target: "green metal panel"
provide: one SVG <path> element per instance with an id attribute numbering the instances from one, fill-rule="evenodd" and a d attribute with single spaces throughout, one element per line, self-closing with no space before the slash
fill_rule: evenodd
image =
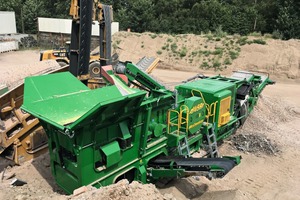
<path id="1" fill-rule="evenodd" d="M 150 134 L 154 134 L 155 137 L 158 137 L 162 135 L 165 131 L 167 127 L 165 124 L 160 124 L 153 121 L 152 121 L 149 126 L 150 132 L 149 130 Z"/>
<path id="2" fill-rule="evenodd" d="M 205 105 L 201 97 L 194 96 L 186 99 L 185 100 L 184 105 L 186 105 L 187 106 L 189 110 L 188 123 L 188 131 L 192 134 L 196 133 L 201 127 L 205 118 L 206 112 Z M 186 117 L 186 116 L 187 115 L 183 116 Z"/>
<path id="3" fill-rule="evenodd" d="M 120 148 L 118 142 L 114 141 L 102 147 L 101 148 L 101 149 L 104 153 L 106 157 L 106 167 L 110 167 L 115 164 L 119 162 L 121 159 L 121 155 Z"/>
<path id="4" fill-rule="evenodd" d="M 58 165 L 54 165 L 56 166 L 51 166 L 53 170 L 54 168 L 55 174 L 55 178 L 56 182 L 63 190 L 69 192 L 67 193 L 72 193 L 73 190 L 81 186 L 81 185 L 77 179 L 77 178 L 73 176 L 64 169 Z"/>
<path id="5" fill-rule="evenodd" d="M 25 78 L 25 88 L 24 90 L 27 94 L 24 99 L 24 104 L 29 104 L 50 99 L 54 99 L 63 96 L 67 96 L 68 94 L 86 92 L 91 90 L 87 87 L 76 78 L 68 72 L 63 72 L 61 73 L 51 74 L 47 75 L 31 77 Z"/>
<path id="6" fill-rule="evenodd" d="M 224 90 L 220 92 L 214 94 L 214 97 L 219 100 L 221 100 L 229 96 L 231 96 L 231 94 L 232 94 L 230 90 Z"/>
<path id="7" fill-rule="evenodd" d="M 179 88 L 194 89 L 199 90 L 204 93 L 208 93 L 213 94 L 220 91 L 233 87 L 234 84 L 230 82 L 221 82 L 217 80 L 209 79 L 203 79 L 195 81 L 191 82 L 188 82 L 176 87 Z"/>
<path id="8" fill-rule="evenodd" d="M 184 134 L 175 134 L 171 133 L 169 134 L 168 135 L 168 146 L 171 147 L 177 147 L 179 145 L 179 141 L 183 139 L 185 136 Z"/>
<path id="9" fill-rule="evenodd" d="M 130 138 L 131 138 L 131 136 L 128 128 L 128 124 L 124 122 L 120 122 L 122 123 L 119 123 L 120 128 L 122 133 L 123 139 L 126 140 Z"/>
<path id="10" fill-rule="evenodd" d="M 71 129 L 102 106 L 115 102 L 123 100 L 128 97 L 121 94 L 116 86 L 109 86 L 102 88 L 91 90 L 75 78 L 69 72 L 62 73 L 26 78 L 25 81 L 25 91 L 28 95 L 24 98 L 24 102 L 22 108 L 26 111 L 30 111 L 34 116 L 38 116 L 43 119 L 63 130 L 65 125 L 70 129 Z M 144 96 L 146 92 L 138 91 L 134 93 L 130 96 Z M 64 85 L 62 80 L 66 80 L 69 84 Z M 35 90 L 30 89 L 35 87 Z"/>
<path id="11" fill-rule="evenodd" d="M 185 172 L 185 170 L 183 169 L 151 169 L 150 171 L 153 179 L 158 179 L 164 177 L 169 177 L 167 178 L 174 177 L 178 178 L 184 176 Z"/>

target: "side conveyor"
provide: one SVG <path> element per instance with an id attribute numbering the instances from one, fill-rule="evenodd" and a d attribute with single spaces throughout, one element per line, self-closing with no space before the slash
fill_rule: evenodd
<path id="1" fill-rule="evenodd" d="M 209 176 L 211 179 L 211 177 L 216 178 L 221 178 L 223 177 L 232 169 L 238 164 L 237 162 L 228 158 L 187 158 L 180 156 L 162 156 L 157 158 L 153 159 L 149 162 L 149 166 L 154 168 L 175 169 L 184 169 L 186 173 L 187 172 L 194 172 Z"/>

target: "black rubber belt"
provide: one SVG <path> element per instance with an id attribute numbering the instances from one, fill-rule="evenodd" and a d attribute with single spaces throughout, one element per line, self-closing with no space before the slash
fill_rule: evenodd
<path id="1" fill-rule="evenodd" d="M 110 6 L 106 5 L 103 5 L 103 11 L 105 23 L 106 29 L 105 27 L 106 35 L 106 48 L 105 57 L 107 60 L 107 65 L 110 65 L 111 63 L 111 22 L 112 24 L 111 17 Z"/>
<path id="2" fill-rule="evenodd" d="M 218 167 L 223 169 L 225 174 L 227 174 L 231 169 L 235 167 L 236 163 L 232 160 L 225 158 L 186 158 L 179 156 L 163 156 L 165 157 L 160 157 L 152 160 L 149 162 L 149 166 L 152 167 L 163 167 L 167 168 L 170 167 L 171 162 L 174 162 L 173 167 L 182 168 L 183 168 L 187 171 L 202 171 L 206 169 L 208 172 L 212 165 L 214 165 Z"/>

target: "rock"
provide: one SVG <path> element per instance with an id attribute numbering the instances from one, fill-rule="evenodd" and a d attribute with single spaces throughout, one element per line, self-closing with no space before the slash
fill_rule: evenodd
<path id="1" fill-rule="evenodd" d="M 126 196 L 129 196 L 130 193 L 129 190 L 125 190 L 124 193 Z"/>
<path id="2" fill-rule="evenodd" d="M 14 178 L 11 182 L 10 184 L 14 186 L 22 186 L 28 183 L 24 181 L 16 178 Z"/>
<path id="3" fill-rule="evenodd" d="M 86 192 L 87 190 L 88 192 L 88 188 L 85 186 L 81 186 L 83 187 L 78 188 L 73 191 L 73 195 L 76 196 Z"/>
<path id="4" fill-rule="evenodd" d="M 200 176 L 193 176 L 193 179 L 197 181 L 201 180 L 200 179 Z"/>
<path id="5" fill-rule="evenodd" d="M 269 139 L 262 135 L 258 134 L 238 134 L 240 135 L 235 135 L 231 137 L 232 144 L 236 149 L 244 152 L 247 153 L 247 152 L 254 153 L 257 155 L 259 155 L 262 153 L 269 155 L 273 155 L 279 152 L 278 146 Z"/>
<path id="6" fill-rule="evenodd" d="M 23 200 L 27 198 L 25 196 L 20 194 L 21 195 L 18 195 L 13 199 L 18 200 Z"/>
<path id="7" fill-rule="evenodd" d="M 173 200 L 174 199 L 172 194 L 166 193 L 165 195 L 164 193 L 163 199 L 166 200 Z"/>

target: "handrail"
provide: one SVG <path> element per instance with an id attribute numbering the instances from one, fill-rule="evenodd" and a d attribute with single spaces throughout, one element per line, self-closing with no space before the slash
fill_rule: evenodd
<path id="1" fill-rule="evenodd" d="M 191 92 L 193 96 L 195 96 L 194 91 L 199 93 L 201 97 L 202 98 L 206 108 L 207 112 L 206 118 L 207 124 L 209 121 L 210 111 L 211 113 L 209 106 L 206 102 L 201 91 L 200 90 L 192 89 Z"/>
<path id="2" fill-rule="evenodd" d="M 195 96 L 194 91 L 199 93 L 204 102 L 205 105 L 207 105 L 202 93 L 200 90 L 193 89 L 191 90 L 192 96 Z"/>
<path id="3" fill-rule="evenodd" d="M 189 116 L 189 108 L 185 105 L 181 105 L 180 108 L 180 113 L 179 117 L 180 127 L 182 126 L 180 125 L 186 124 L 186 133 L 188 132 Z M 183 116 L 182 118 L 182 115 L 184 111 L 186 111 L 186 115 L 185 119 Z M 182 120 L 185 120 L 185 122 L 182 122 Z"/>
<path id="4" fill-rule="evenodd" d="M 179 135 L 180 124 L 180 121 L 178 117 L 179 116 L 179 112 L 175 110 L 168 110 L 168 131 L 170 134 L 170 126 L 177 126 L 177 131 Z M 172 112 L 177 114 L 177 121 L 178 119 L 177 123 L 175 123 L 171 122 L 171 114 Z"/>
<path id="5" fill-rule="evenodd" d="M 194 92 L 198 92 L 199 93 L 201 98 L 202 98 L 206 108 L 207 112 L 206 119 L 208 125 L 209 121 L 209 119 L 211 116 L 215 116 L 213 118 L 213 124 L 215 121 L 216 105 L 219 102 L 217 101 L 210 104 L 207 104 L 201 91 L 200 90 L 192 89 L 191 92 L 193 96 L 195 96 Z M 211 113 L 212 109 L 213 105 L 214 106 L 213 113 Z"/>
<path id="6" fill-rule="evenodd" d="M 214 124 L 215 122 L 215 118 L 216 108 L 216 104 L 219 102 L 217 101 L 210 104 L 210 113 L 212 109 L 212 105 L 213 107 L 213 113 L 211 113 L 209 117 L 213 116 L 213 120 L 212 120 Z"/>

